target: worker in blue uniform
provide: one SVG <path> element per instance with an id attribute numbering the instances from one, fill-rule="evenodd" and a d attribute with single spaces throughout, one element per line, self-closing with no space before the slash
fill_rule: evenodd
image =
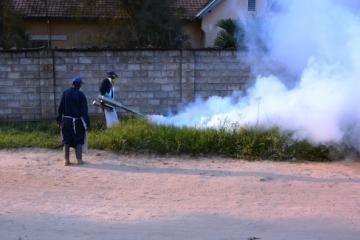
<path id="1" fill-rule="evenodd" d="M 88 114 L 88 107 L 86 98 L 84 94 L 80 89 L 82 84 L 82 79 L 79 77 L 75 77 L 72 81 L 72 87 L 64 91 L 62 95 L 60 104 L 58 110 L 57 122 L 61 126 L 62 140 L 64 145 L 65 161 L 65 166 L 70 165 L 70 147 L 75 148 L 76 157 L 78 164 L 83 164 L 82 155 L 82 147 L 85 141 L 86 132 L 90 127 L 90 120 Z"/>
<path id="2" fill-rule="evenodd" d="M 112 71 L 107 73 L 107 78 L 104 79 L 101 83 L 99 90 L 100 94 L 105 97 L 110 99 L 114 99 L 114 85 L 116 80 L 118 76 L 115 72 Z M 110 128 L 119 123 L 119 121 L 115 108 L 111 110 L 104 109 L 104 111 L 106 123 L 107 128 Z"/>

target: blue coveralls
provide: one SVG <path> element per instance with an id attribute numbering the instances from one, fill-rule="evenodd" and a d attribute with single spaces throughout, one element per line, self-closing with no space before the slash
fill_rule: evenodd
<path id="1" fill-rule="evenodd" d="M 62 130 L 63 144 L 67 144 L 71 147 L 76 147 L 76 145 L 84 144 L 85 136 L 85 132 L 90 126 L 90 122 L 88 114 L 88 110 L 87 101 L 85 96 L 83 92 L 76 88 L 69 88 L 63 92 L 61 100 L 58 111 L 58 115 L 57 120 L 62 122 Z"/>
<path id="2" fill-rule="evenodd" d="M 113 97 L 113 85 L 111 79 L 112 78 L 107 78 L 103 80 L 100 86 L 99 90 L 101 95 L 105 96 L 109 98 L 113 99 L 114 95 Z"/>

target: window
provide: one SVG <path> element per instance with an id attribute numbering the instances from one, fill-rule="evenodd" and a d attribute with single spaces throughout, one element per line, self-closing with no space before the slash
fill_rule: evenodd
<path id="1" fill-rule="evenodd" d="M 256 11 L 256 0 L 248 0 L 248 11 Z"/>
<path id="2" fill-rule="evenodd" d="M 50 39 L 53 41 L 65 41 L 67 40 L 67 36 L 65 35 L 50 35 L 52 36 L 46 35 L 30 35 L 30 40 L 37 41 L 48 41 Z"/>
<path id="3" fill-rule="evenodd" d="M 48 41 L 38 40 L 31 40 L 30 43 L 30 47 L 34 48 L 47 47 L 48 45 Z"/>
<path id="4" fill-rule="evenodd" d="M 65 35 L 50 35 L 52 36 L 46 35 L 30 35 L 30 43 L 31 47 L 36 48 L 49 46 L 49 42 L 51 38 L 51 41 L 67 41 L 67 36 Z"/>

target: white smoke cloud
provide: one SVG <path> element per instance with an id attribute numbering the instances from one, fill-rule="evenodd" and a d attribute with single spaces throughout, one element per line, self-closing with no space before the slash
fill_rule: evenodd
<path id="1" fill-rule="evenodd" d="M 152 121 L 162 124 L 172 124 L 178 126 L 217 127 L 226 125 L 272 127 L 276 126 L 282 129 L 294 131 L 297 138 L 304 138 L 318 143 L 339 142 L 349 143 L 360 150 L 360 21 L 357 1 L 345 0 L 276 0 L 281 9 L 264 17 L 260 36 L 268 49 L 267 55 L 262 57 L 262 68 L 254 69 L 270 69 L 275 66 L 273 73 L 265 75 L 259 70 L 255 84 L 242 95 L 236 93 L 228 97 L 211 97 L 206 101 L 199 99 L 189 105 L 176 115 L 166 117 L 162 116 L 151 116 Z M 292 78 L 284 79 L 275 71 L 280 66 L 286 70 Z M 292 85 L 286 84 L 290 81 Z"/>

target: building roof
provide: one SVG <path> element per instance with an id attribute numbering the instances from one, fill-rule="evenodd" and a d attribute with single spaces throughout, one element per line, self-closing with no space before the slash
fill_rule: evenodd
<path id="1" fill-rule="evenodd" d="M 121 2 L 118 0 L 100 0 L 88 1 L 92 4 L 85 4 L 86 1 L 72 0 L 13 0 L 14 4 L 16 10 L 28 18 L 43 18 L 47 17 L 54 18 L 89 18 L 108 17 L 127 18 L 127 13 L 121 6 Z M 184 19 L 194 19 L 199 11 L 208 4 L 209 0 L 176 0 L 176 6 L 181 8 L 184 10 L 182 14 Z"/>
<path id="2" fill-rule="evenodd" d="M 14 0 L 15 9 L 26 17 L 31 18 L 42 18 L 46 17 L 57 18 L 75 18 L 79 17 L 84 18 L 91 18 L 111 16 L 116 17 L 122 18 L 126 18 L 127 16 L 126 12 L 120 7 L 120 1 L 112 0 L 97 0 L 92 4 L 85 4 L 86 1 L 68 0 Z"/>
<path id="3" fill-rule="evenodd" d="M 196 17 L 197 13 L 203 9 L 211 0 L 176 0 L 176 6 L 184 9 L 185 10 L 184 17 L 186 19 L 192 19 Z"/>

